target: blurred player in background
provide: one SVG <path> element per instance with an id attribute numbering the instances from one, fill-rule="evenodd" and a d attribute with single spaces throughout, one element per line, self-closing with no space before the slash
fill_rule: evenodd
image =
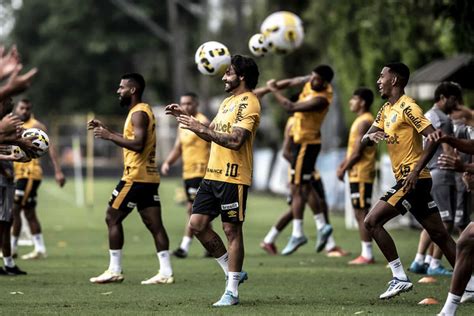
<path id="1" fill-rule="evenodd" d="M 187 224 L 192 212 L 192 206 L 199 186 L 205 174 L 209 156 L 210 143 L 204 140 L 191 131 L 182 128 L 178 124 L 177 133 L 177 137 L 173 148 L 163 163 L 161 169 L 162 175 L 167 175 L 171 166 L 181 157 L 183 165 L 182 176 L 187 199 L 187 210 L 188 218 L 183 238 L 179 247 L 172 254 L 179 258 L 186 258 L 193 238 L 193 233 Z M 197 119 L 202 124 L 209 126 L 210 122 L 206 116 L 198 111 L 199 100 L 197 95 L 192 92 L 184 93 L 180 98 L 180 107 L 190 115 Z M 206 252 L 205 256 L 209 256 Z"/>

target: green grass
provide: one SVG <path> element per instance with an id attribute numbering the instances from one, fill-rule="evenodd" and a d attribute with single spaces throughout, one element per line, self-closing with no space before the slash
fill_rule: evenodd
<path id="1" fill-rule="evenodd" d="M 305 225 L 305 231 L 312 241 L 290 257 L 269 257 L 258 247 L 259 243 L 279 214 L 287 208 L 283 198 L 249 193 L 246 223 L 244 227 L 246 255 L 244 266 L 250 279 L 240 287 L 241 306 L 224 309 L 216 309 L 209 306 L 224 292 L 224 275 L 215 260 L 202 258 L 203 250 L 197 240 L 193 243 L 189 258 L 184 260 L 172 259 L 176 283 L 168 286 L 141 286 L 140 281 L 155 274 L 159 265 L 150 235 L 141 222 L 136 211 L 125 222 L 125 242 L 123 266 L 126 279 L 122 284 L 98 285 L 89 284 L 88 278 L 104 271 L 108 265 L 108 250 L 104 213 L 109 196 L 116 183 L 110 179 L 95 182 L 95 206 L 91 209 L 75 207 L 72 181 L 62 190 L 49 180 L 42 184 L 38 207 L 49 255 L 48 259 L 32 262 L 17 260 L 20 267 L 29 273 L 24 277 L 4 277 L 0 279 L 0 314 L 10 315 L 27 314 L 208 314 L 261 314 L 272 315 L 357 314 L 437 314 L 443 305 L 421 306 L 416 304 L 422 299 L 430 296 L 444 302 L 449 286 L 449 279 L 440 277 L 434 285 L 415 284 L 413 291 L 388 301 L 377 300 L 378 295 L 385 290 L 391 275 L 379 251 L 375 251 L 377 262 L 375 266 L 350 268 L 345 264 L 350 258 L 330 258 L 314 252 L 315 228 L 309 213 Z M 181 185 L 181 181 L 165 179 L 160 190 L 165 222 L 173 249 L 180 243 L 185 220 L 185 209 L 173 202 L 175 188 Z M 405 267 L 409 265 L 415 254 L 418 232 L 410 230 L 391 231 Z M 333 217 L 336 241 L 355 255 L 361 250 L 357 232 L 344 229 L 342 217 Z M 459 315 L 474 314 L 474 304 L 459 307 Z M 283 247 L 291 231 L 287 229 L 278 241 L 279 250 Z M 215 220 L 214 226 L 221 233 L 220 222 Z M 413 282 L 418 281 L 419 276 L 409 274 Z M 20 254 L 31 250 L 20 246 Z M 14 295 L 10 292 L 23 292 Z"/>

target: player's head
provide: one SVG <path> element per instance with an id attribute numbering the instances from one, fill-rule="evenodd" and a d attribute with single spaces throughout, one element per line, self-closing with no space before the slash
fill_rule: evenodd
<path id="1" fill-rule="evenodd" d="M 117 93 L 119 96 L 120 101 L 120 105 L 126 107 L 130 106 L 132 102 L 132 97 L 136 101 L 141 101 L 141 100 L 146 84 L 143 76 L 137 73 L 130 73 L 122 75 L 121 79 Z"/>
<path id="2" fill-rule="evenodd" d="M 370 111 L 370 106 L 371 106 L 373 102 L 374 96 L 373 92 L 368 88 L 364 87 L 360 87 L 354 91 L 349 103 L 350 110 L 355 113 L 359 112 L 362 109 L 364 109 L 364 112 Z"/>
<path id="3" fill-rule="evenodd" d="M 409 68 L 404 64 L 400 62 L 392 62 L 394 63 L 389 63 L 384 66 L 377 81 L 377 85 L 382 98 L 386 99 L 390 97 L 394 88 L 399 89 L 403 91 L 408 82 L 410 74 Z"/>
<path id="4" fill-rule="evenodd" d="M 19 117 L 21 121 L 25 122 L 29 120 L 31 116 L 32 112 L 32 104 L 31 100 L 27 98 L 22 98 L 24 99 L 19 100 L 16 105 L 13 113 Z"/>
<path id="5" fill-rule="evenodd" d="M 311 74 L 310 80 L 311 84 L 311 88 L 316 91 L 321 91 L 325 89 L 326 89 L 327 85 L 332 81 L 334 74 L 334 73 L 331 67 L 327 65 L 318 65 L 318 66 L 314 68 Z"/>
<path id="6" fill-rule="evenodd" d="M 435 102 L 440 109 L 444 112 L 449 114 L 460 104 L 462 103 L 462 92 L 461 88 L 457 83 L 451 82 L 442 82 L 437 87 L 434 94 Z"/>
<path id="7" fill-rule="evenodd" d="M 180 98 L 180 106 L 188 113 L 194 116 L 197 112 L 197 108 L 199 104 L 199 100 L 197 94 L 193 92 L 187 92 L 183 94 L 182 94 Z"/>
<path id="8" fill-rule="evenodd" d="M 225 92 L 231 92 L 240 87 L 244 88 L 248 90 L 253 90 L 256 86 L 258 82 L 259 74 L 258 66 L 252 58 L 244 56 L 238 55 L 233 55 L 231 59 L 231 65 L 227 69 L 222 79 L 225 84 Z"/>
<path id="9" fill-rule="evenodd" d="M 12 112 L 14 104 L 13 105 L 13 101 L 11 97 L 5 97 L 7 98 L 0 99 L 0 118 L 2 118 L 8 114 Z"/>

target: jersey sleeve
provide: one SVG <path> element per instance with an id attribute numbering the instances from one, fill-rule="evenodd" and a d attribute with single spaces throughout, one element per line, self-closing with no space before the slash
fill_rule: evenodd
<path id="1" fill-rule="evenodd" d="M 255 130 L 259 122 L 260 118 L 260 106 L 259 102 L 257 98 L 249 98 L 243 97 L 239 102 L 238 106 L 238 110 L 235 121 L 232 127 L 238 127 L 243 128 L 251 132 Z"/>
<path id="2" fill-rule="evenodd" d="M 377 114 L 373 123 L 372 126 L 374 126 L 383 130 L 384 128 L 384 112 L 386 107 L 385 103 L 380 109 Z"/>
<path id="3" fill-rule="evenodd" d="M 417 130 L 418 133 L 422 132 L 424 129 L 430 125 L 432 125 L 430 121 L 425 117 L 421 108 L 416 104 L 412 103 L 412 104 L 407 105 L 407 107 L 403 110 L 405 121 Z"/>

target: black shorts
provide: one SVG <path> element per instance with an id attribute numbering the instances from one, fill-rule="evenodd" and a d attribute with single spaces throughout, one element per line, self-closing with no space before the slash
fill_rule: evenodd
<path id="1" fill-rule="evenodd" d="M 193 204 L 192 214 L 201 214 L 210 216 L 213 219 L 220 215 L 222 222 L 243 222 L 245 218 L 246 204 L 248 189 L 247 185 L 229 183 L 218 181 L 204 179 L 201 183 Z"/>
<path id="2" fill-rule="evenodd" d="M 200 185 L 203 178 L 199 177 L 200 178 L 185 179 L 184 182 L 184 186 L 188 202 L 193 202 L 195 198 Z"/>
<path id="3" fill-rule="evenodd" d="M 159 183 L 128 182 L 121 180 L 113 191 L 109 202 L 109 206 L 115 209 L 130 212 L 136 207 L 139 211 L 148 207 L 161 206 L 160 202 L 160 198 L 158 193 Z"/>
<path id="4" fill-rule="evenodd" d="M 323 201 L 325 203 L 326 198 L 325 193 L 324 186 L 321 178 L 320 177 L 316 179 L 314 178 L 314 174 L 313 177 L 311 181 L 311 184 L 314 189 L 319 196 Z M 292 196 L 290 192 L 287 197 L 287 204 L 290 205 L 292 204 Z"/>
<path id="5" fill-rule="evenodd" d="M 371 201 L 373 185 L 372 183 L 356 182 L 352 182 L 354 183 L 350 183 L 350 190 L 351 202 L 354 209 L 369 209 L 371 206 Z"/>
<path id="6" fill-rule="evenodd" d="M 315 164 L 319 153 L 321 148 L 321 144 L 292 144 L 291 149 L 292 153 L 291 172 L 291 183 L 295 184 L 307 183 L 313 180 L 313 173 L 315 170 Z"/>
<path id="7" fill-rule="evenodd" d="M 41 183 L 41 180 L 36 180 L 29 178 L 21 178 L 16 181 L 15 186 L 15 192 L 14 203 L 22 205 L 20 207 L 34 208 L 37 203 L 37 191 Z"/>
<path id="8" fill-rule="evenodd" d="M 388 190 L 384 196 L 381 199 L 396 208 L 402 215 L 409 211 L 417 218 L 423 218 L 433 213 L 440 212 L 430 193 L 432 184 L 432 180 L 429 178 L 427 179 L 419 179 L 416 184 L 415 188 L 409 192 L 403 192 L 402 180 L 398 182 L 395 186 Z"/>

